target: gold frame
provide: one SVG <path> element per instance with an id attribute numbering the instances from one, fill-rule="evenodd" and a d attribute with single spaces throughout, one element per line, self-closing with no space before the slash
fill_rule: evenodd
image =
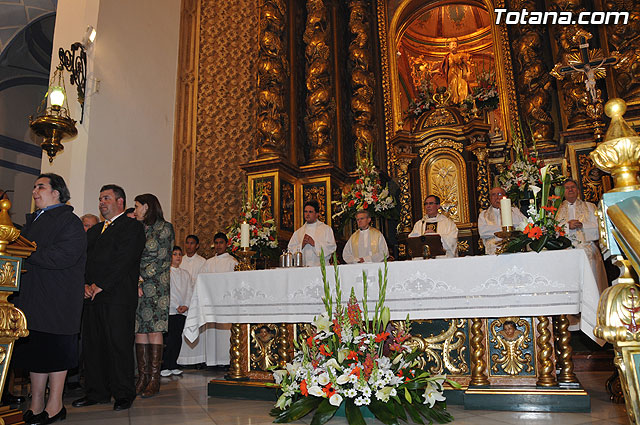
<path id="1" fill-rule="evenodd" d="M 383 89 L 385 116 L 385 136 L 388 155 L 388 169 L 391 170 L 396 160 L 390 145 L 391 139 L 401 128 L 399 124 L 402 120 L 402 111 L 399 98 L 396 94 L 399 84 L 396 54 L 397 34 L 403 33 L 406 22 L 399 22 L 405 11 L 415 9 L 411 14 L 415 15 L 429 8 L 459 1 L 449 0 L 438 0 L 425 2 L 424 0 L 408 0 L 399 5 L 390 21 L 389 28 L 387 28 L 388 16 L 387 4 L 388 0 L 377 0 L 378 31 L 381 53 L 382 84 Z M 496 18 L 494 10 L 496 6 L 505 7 L 501 0 L 464 0 L 466 4 L 482 7 L 490 14 L 492 41 L 494 46 L 496 77 L 498 84 L 500 101 L 500 108 L 505 126 L 510 122 L 519 123 L 518 104 L 515 89 L 515 84 L 513 72 L 504 72 L 513 69 L 511 57 L 509 39 L 506 24 L 494 25 Z M 515 135 L 505 128 L 506 141 L 510 145 Z M 519 136 L 520 130 L 517 126 L 514 130 Z"/>
<path id="2" fill-rule="evenodd" d="M 640 395 L 640 377 L 638 376 L 640 373 L 640 347 L 637 343 L 632 343 L 618 342 L 617 345 L 621 352 L 624 366 L 627 369 L 625 374 L 620 378 L 626 380 L 626 385 L 628 390 L 628 394 L 625 394 L 625 400 L 628 396 L 627 408 L 631 407 L 637 423 L 640 418 L 640 403 L 639 399 Z M 631 416 L 631 412 L 627 412 L 630 418 Z M 638 355 L 638 361 L 634 358 Z"/>
<path id="3" fill-rule="evenodd" d="M 577 156 L 577 151 L 582 150 L 588 148 L 595 148 L 596 144 L 595 141 L 586 141 L 582 142 L 571 143 L 567 144 L 567 151 L 569 158 L 569 162 L 571 169 L 571 178 L 577 181 L 580 179 L 579 166 Z"/>
<path id="4" fill-rule="evenodd" d="M 298 212 L 295 228 L 298 229 L 304 222 L 302 207 L 303 201 L 303 189 L 305 184 L 324 183 L 326 192 L 326 201 L 325 210 L 327 213 L 327 217 L 325 217 L 325 224 L 331 227 L 332 225 L 332 205 L 331 182 L 331 176 L 322 176 L 320 177 L 301 178 L 298 182 L 296 190 L 297 194 L 296 199 L 296 208 Z"/>
<path id="5" fill-rule="evenodd" d="M 442 157 L 446 157 L 450 159 L 455 163 L 459 173 L 458 182 L 459 192 L 459 199 L 461 196 L 464 200 L 458 199 L 458 213 L 461 220 L 456 224 L 470 223 L 469 202 L 467 183 L 467 172 L 464 160 L 461 154 L 452 148 L 444 147 L 429 153 L 422 158 L 419 166 L 421 195 L 423 197 L 430 193 L 428 189 L 429 185 L 427 178 L 426 172 L 430 165 L 436 160 Z M 424 216 L 426 211 L 422 201 L 422 215 Z"/>

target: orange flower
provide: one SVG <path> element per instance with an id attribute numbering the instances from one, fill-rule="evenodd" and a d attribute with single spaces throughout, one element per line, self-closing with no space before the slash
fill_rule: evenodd
<path id="1" fill-rule="evenodd" d="M 366 209 L 368 208 L 368 203 L 366 201 L 363 203 L 363 207 L 361 208 Z"/>
<path id="2" fill-rule="evenodd" d="M 556 210 L 558 209 L 552 206 L 542 206 L 542 210 L 543 209 L 547 211 L 552 212 L 558 211 Z"/>
<path id="3" fill-rule="evenodd" d="M 313 336 L 309 336 L 306 341 L 309 348 L 312 348 L 314 345 L 314 341 Z"/>
<path id="4" fill-rule="evenodd" d="M 324 387 L 322 389 L 326 396 L 328 398 L 332 397 L 336 392 L 337 391 L 333 388 L 331 382 Z"/>
<path id="5" fill-rule="evenodd" d="M 360 378 L 361 372 L 361 368 L 356 366 L 350 373 L 350 375 L 354 375 Z"/>
<path id="6" fill-rule="evenodd" d="M 302 380 L 300 384 L 300 389 L 301 393 L 303 396 L 307 396 L 308 395 L 308 391 L 307 384 L 306 380 Z"/>
<path id="7" fill-rule="evenodd" d="M 319 350 L 321 354 L 327 357 L 331 356 L 333 353 L 332 351 L 328 351 L 329 349 L 327 345 L 326 344 L 322 344 L 321 346 L 320 344 Z"/>
<path id="8" fill-rule="evenodd" d="M 377 334 L 375 338 L 375 342 L 377 343 L 381 342 L 385 340 L 389 337 L 390 333 L 388 332 L 382 332 L 384 333 Z"/>
<path id="9" fill-rule="evenodd" d="M 346 359 L 351 360 L 357 360 L 358 356 L 356 351 L 350 350 L 346 358 Z"/>
<path id="10" fill-rule="evenodd" d="M 523 231 L 523 233 L 532 239 L 539 239 L 542 235 L 542 231 L 540 227 L 536 226 L 531 227 L 531 224 L 527 224 L 527 225 Z"/>
<path id="11" fill-rule="evenodd" d="M 560 197 L 555 195 L 551 195 L 547 198 L 550 200 L 555 200 L 560 199 Z"/>
<path id="12" fill-rule="evenodd" d="M 566 233 L 563 231 L 562 227 L 558 226 L 555 226 L 555 228 L 556 232 L 560 235 L 558 236 L 565 236 Z"/>
<path id="13" fill-rule="evenodd" d="M 354 200 L 350 200 L 348 204 L 348 207 L 353 207 L 355 205 L 355 201 Z"/>

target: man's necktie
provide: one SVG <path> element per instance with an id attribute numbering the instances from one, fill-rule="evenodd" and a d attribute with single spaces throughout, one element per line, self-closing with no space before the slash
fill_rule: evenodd
<path id="1" fill-rule="evenodd" d="M 104 232 L 111 223 L 111 221 L 109 220 L 105 220 L 101 233 L 101 234 L 104 233 Z"/>

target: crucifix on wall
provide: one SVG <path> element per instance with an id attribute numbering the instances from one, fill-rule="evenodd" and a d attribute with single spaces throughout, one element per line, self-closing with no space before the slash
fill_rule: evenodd
<path id="1" fill-rule="evenodd" d="M 601 119 L 603 110 L 601 95 L 600 91 L 596 86 L 597 80 L 606 77 L 606 66 L 614 65 L 618 60 L 615 56 L 604 58 L 601 49 L 589 49 L 589 40 L 592 36 L 588 33 L 583 31 L 579 34 L 575 35 L 579 37 L 579 51 L 568 55 L 566 64 L 561 62 L 556 64 L 550 74 L 560 81 L 567 75 L 579 73 L 584 81 L 586 90 L 589 95 L 590 103 L 587 107 L 587 113 L 594 121 L 594 135 L 598 141 L 603 137 L 603 129 L 604 125 Z"/>

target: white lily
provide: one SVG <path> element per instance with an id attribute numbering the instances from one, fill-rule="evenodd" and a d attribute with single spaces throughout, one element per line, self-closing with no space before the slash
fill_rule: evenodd
<path id="1" fill-rule="evenodd" d="M 343 385 L 349 382 L 349 378 L 350 374 L 346 373 L 339 376 L 338 377 L 336 381 L 339 385 Z"/>
<path id="2" fill-rule="evenodd" d="M 331 367 L 337 370 L 341 370 L 341 368 L 335 358 L 330 358 L 324 365 L 324 367 L 328 369 L 330 367 Z"/>
<path id="3" fill-rule="evenodd" d="M 436 401 L 445 401 L 446 399 L 441 392 L 436 389 L 431 383 L 428 383 L 425 389 L 423 396 L 425 400 L 423 404 L 428 404 L 430 408 L 433 407 Z"/>
<path id="4" fill-rule="evenodd" d="M 544 182 L 546 175 L 547 175 L 550 164 L 548 164 L 543 167 L 543 168 L 540 169 L 541 176 L 541 180 Z"/>
<path id="5" fill-rule="evenodd" d="M 322 332 L 329 333 L 332 323 L 324 314 L 318 317 L 315 317 L 313 323 L 316 328 L 318 332 Z"/>
<path id="6" fill-rule="evenodd" d="M 291 403 L 291 398 L 286 397 L 284 394 L 280 396 L 275 406 L 275 407 L 280 409 L 283 410 L 287 408 Z"/>
<path id="7" fill-rule="evenodd" d="M 308 387 L 308 393 L 311 395 L 318 397 L 323 397 L 325 394 L 322 390 L 320 386 L 316 385 Z"/>
<path id="8" fill-rule="evenodd" d="M 328 384 L 330 381 L 330 379 L 328 373 L 324 372 L 317 377 L 317 381 L 320 386 L 324 386 Z"/>
<path id="9" fill-rule="evenodd" d="M 537 198 L 537 194 L 541 191 L 541 188 L 538 186 L 534 185 L 530 185 L 529 187 L 533 193 L 534 197 L 534 199 Z"/>
<path id="10" fill-rule="evenodd" d="M 275 383 L 279 385 L 287 375 L 288 374 L 287 370 L 284 370 L 280 369 L 282 370 L 277 370 L 273 372 L 274 379 Z"/>
<path id="11" fill-rule="evenodd" d="M 389 401 L 390 396 L 393 389 L 393 387 L 386 386 L 382 388 L 378 390 L 377 390 L 375 395 L 377 399 L 385 403 Z"/>
<path id="12" fill-rule="evenodd" d="M 343 397 L 339 394 L 337 392 L 331 396 L 329 400 L 329 403 L 334 406 L 340 406 L 343 400 Z"/>

